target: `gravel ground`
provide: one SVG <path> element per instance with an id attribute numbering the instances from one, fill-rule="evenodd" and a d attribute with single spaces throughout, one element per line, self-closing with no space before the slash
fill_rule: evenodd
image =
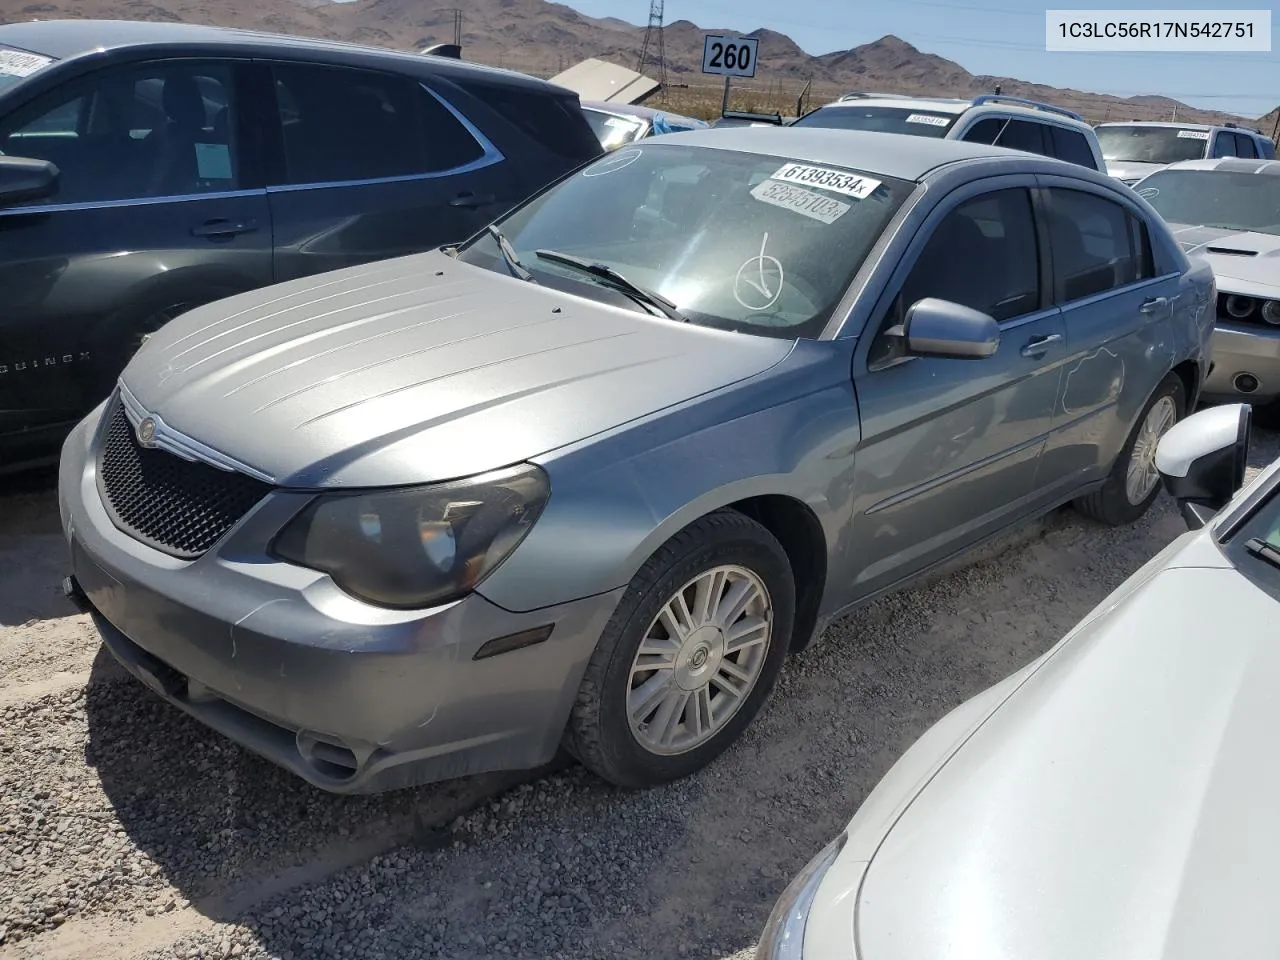
<path id="1" fill-rule="evenodd" d="M 1137 567 L 1184 529 L 1166 497 L 1135 527 L 1109 531 L 1064 510 L 983 553 L 961 569 L 877 603 L 834 626 L 787 667 L 772 701 L 738 745 L 697 777 L 644 793 L 619 793 L 567 762 L 533 775 L 477 778 L 374 798 L 340 798 L 316 791 L 203 729 L 123 674 L 98 648 L 94 631 L 57 592 L 64 561 L 50 476 L 40 475 L 0 486 L 0 960 L 4 958 L 410 958 L 708 958 L 747 960 L 772 903 L 792 874 L 838 831 L 902 749 L 949 709 L 1039 655 Z M 1280 435 L 1259 432 L 1253 441 L 1255 467 L 1280 454 Z"/>

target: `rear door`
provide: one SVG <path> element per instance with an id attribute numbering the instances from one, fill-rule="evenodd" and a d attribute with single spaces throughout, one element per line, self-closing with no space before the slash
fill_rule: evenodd
<path id="1" fill-rule="evenodd" d="M 73 80 L 0 118 L 0 151 L 50 160 L 62 171 L 58 190 L 51 198 L 0 210 L 0 436 L 49 429 L 73 421 L 104 398 L 144 335 L 189 307 L 272 282 L 271 219 L 259 172 L 256 136 L 243 111 L 243 63 L 230 60 L 166 60 L 108 68 Z"/>
<path id="2" fill-rule="evenodd" d="M 1172 366 L 1171 339 L 1167 332 L 1179 286 L 1177 272 L 1156 277 L 1147 229 L 1137 207 L 1078 181 L 1041 176 L 1041 210 L 1051 242 L 1054 296 L 1065 322 L 1067 357 L 1054 430 L 1042 461 L 1040 487 L 1066 489 L 1105 477 L 1145 402 Z"/>
<path id="3" fill-rule="evenodd" d="M 501 152 L 453 105 L 414 79 L 396 74 L 334 66 L 278 62 L 269 64 L 275 162 L 270 173 L 269 197 L 276 230 L 276 275 L 281 281 L 371 261 L 405 255 L 463 240 L 492 219 L 500 208 L 510 174 Z"/>

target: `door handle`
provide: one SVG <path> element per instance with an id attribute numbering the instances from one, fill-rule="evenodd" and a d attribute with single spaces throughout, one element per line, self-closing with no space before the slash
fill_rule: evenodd
<path id="1" fill-rule="evenodd" d="M 1038 358 L 1044 355 L 1052 344 L 1062 341 L 1062 334 L 1051 334 L 1034 338 L 1021 348 L 1021 356 L 1029 358 Z"/>
<path id="2" fill-rule="evenodd" d="M 197 237 L 207 238 L 213 240 L 229 239 L 237 235 L 256 231 L 258 228 L 256 220 L 234 221 L 223 219 L 210 220 L 191 229 L 192 234 Z"/>
<path id="3" fill-rule="evenodd" d="M 475 208 L 488 205 L 496 202 L 496 197 L 492 194 L 474 194 L 469 192 L 460 194 L 449 201 L 449 205 L 453 207 L 468 208 Z"/>
<path id="4" fill-rule="evenodd" d="M 1163 310 L 1169 303 L 1169 299 L 1163 296 L 1146 299 L 1141 305 L 1139 309 L 1141 313 L 1151 315 Z"/>

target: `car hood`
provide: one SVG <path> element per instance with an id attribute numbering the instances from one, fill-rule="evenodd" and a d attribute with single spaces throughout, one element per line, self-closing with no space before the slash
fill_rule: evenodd
<path id="1" fill-rule="evenodd" d="M 1258 291 L 1252 287 L 1260 284 L 1274 292 L 1280 292 L 1280 235 L 1185 224 L 1170 224 L 1170 229 L 1186 254 L 1204 257 L 1210 263 L 1217 280 L 1238 281 L 1250 285 L 1250 289 L 1232 289 L 1229 282 L 1226 288 L 1219 282 L 1219 291 L 1245 293 L 1252 295 L 1266 295 L 1266 291 Z"/>
<path id="2" fill-rule="evenodd" d="M 941 960 L 979 956 L 987 960 L 1200 960 L 1207 956 L 1258 958 L 1280 956 L 1280 876 L 1274 869 L 1280 854 L 1280 766 L 1274 759 L 1275 730 L 1280 726 L 1280 638 L 1274 629 L 1277 601 L 1207 553 L 1209 566 L 1165 568 L 1067 641 L 989 718 L 916 797 L 873 855 L 859 897 L 856 926 L 861 960 Z"/>
<path id="3" fill-rule="evenodd" d="M 1164 168 L 1167 164 L 1135 161 L 1106 161 L 1105 165 L 1107 174 L 1120 180 L 1133 181 L 1142 178 L 1156 171 Z"/>
<path id="4" fill-rule="evenodd" d="M 148 340 L 121 376 L 136 401 L 173 429 L 289 487 L 369 486 L 450 479 L 513 464 L 757 374 L 785 359 L 794 342 L 711 330 L 594 302 L 503 276 L 435 252 L 351 268 L 239 295 L 181 315 Z"/>

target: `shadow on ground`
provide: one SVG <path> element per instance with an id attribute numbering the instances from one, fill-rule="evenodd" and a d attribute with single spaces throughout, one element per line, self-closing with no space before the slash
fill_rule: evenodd
<path id="1" fill-rule="evenodd" d="M 20 625 L 39 620 L 49 620 L 73 615 L 77 612 L 61 593 L 60 583 L 67 571 L 67 548 L 61 534 L 57 504 L 55 471 L 47 469 L 0 477 L 0 627 Z"/>

